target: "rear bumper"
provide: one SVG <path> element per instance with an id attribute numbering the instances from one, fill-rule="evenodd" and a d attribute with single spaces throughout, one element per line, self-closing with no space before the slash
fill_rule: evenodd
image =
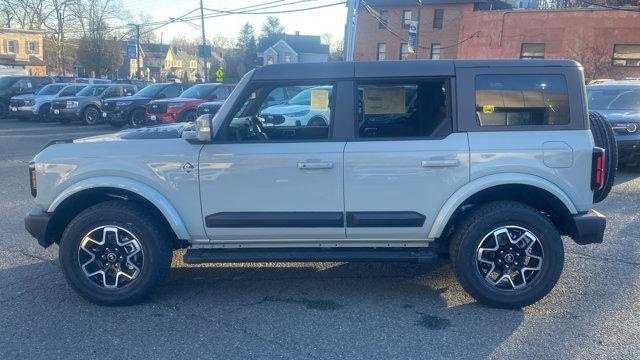
<path id="1" fill-rule="evenodd" d="M 573 216 L 573 233 L 572 238 L 577 244 L 582 245 L 597 243 L 602 243 L 606 226 L 606 217 L 600 213 L 592 209 L 587 212 L 578 214 Z"/>
<path id="2" fill-rule="evenodd" d="M 36 207 L 31 209 L 29 213 L 24 217 L 25 228 L 33 237 L 37 239 L 38 243 L 45 248 L 51 245 L 54 242 L 49 240 L 46 235 L 47 233 L 47 228 L 51 219 L 51 214 L 45 212 L 39 208 Z"/>

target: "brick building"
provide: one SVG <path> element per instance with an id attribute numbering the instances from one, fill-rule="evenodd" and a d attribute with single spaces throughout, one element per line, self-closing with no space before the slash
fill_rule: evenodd
<path id="1" fill-rule="evenodd" d="M 12 68 L 26 69 L 32 75 L 46 75 L 46 67 L 43 58 L 43 35 L 41 31 L 17 29 L 11 28 L 0 28 L 0 41 L 2 45 L 0 48 L 0 64 Z"/>
<path id="2" fill-rule="evenodd" d="M 367 0 L 359 7 L 358 14 L 354 56 L 355 60 L 387 60 L 410 59 L 439 59 L 522 58 L 573 59 L 583 63 L 587 78 L 611 78 L 640 77 L 640 12 L 592 8 L 553 10 L 510 9 L 510 4 L 501 1 L 467 0 L 423 0 L 420 8 L 416 0 Z M 419 17 L 418 54 L 408 53 L 406 20 L 418 21 Z"/>

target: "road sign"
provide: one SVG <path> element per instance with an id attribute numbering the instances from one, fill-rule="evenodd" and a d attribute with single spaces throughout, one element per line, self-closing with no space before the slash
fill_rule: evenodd
<path id="1" fill-rule="evenodd" d="M 217 82 L 221 82 L 225 79 L 223 79 L 225 72 L 220 68 L 214 73 L 216 77 L 216 80 Z"/>

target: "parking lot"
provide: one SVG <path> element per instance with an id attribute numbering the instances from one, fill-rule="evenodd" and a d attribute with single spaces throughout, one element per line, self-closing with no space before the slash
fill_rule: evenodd
<path id="1" fill-rule="evenodd" d="M 24 229 L 23 216 L 33 206 L 28 187 L 27 163 L 42 146 L 52 139 L 76 138 L 114 131 L 110 127 L 29 123 L 0 119 L 0 276 L 0 359 L 53 358 L 209 358 L 232 359 L 262 358 L 311 359 L 356 358 L 536 358 L 640 358 L 640 172 L 628 171 L 619 173 L 617 183 L 608 199 L 597 205 L 597 209 L 609 217 L 605 244 L 579 246 L 565 239 L 566 256 L 564 274 L 551 294 L 533 306 L 511 311 L 493 309 L 478 305 L 459 286 L 448 264 L 308 263 L 277 264 L 263 263 L 237 264 L 185 265 L 181 260 L 182 253 L 175 254 L 171 273 L 167 280 L 145 304 L 128 307 L 98 307 L 79 298 L 65 282 L 57 261 L 57 246 L 42 250 Z"/>

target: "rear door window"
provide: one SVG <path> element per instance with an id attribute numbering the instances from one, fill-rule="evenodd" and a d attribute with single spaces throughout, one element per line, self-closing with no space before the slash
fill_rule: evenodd
<path id="1" fill-rule="evenodd" d="M 565 77 L 561 75 L 519 75 L 515 74 L 501 75 L 478 75 L 475 79 L 476 117 L 480 126 L 529 126 L 552 125 L 566 125 L 570 123 L 569 108 L 569 99 Z"/>
<path id="2" fill-rule="evenodd" d="M 358 85 L 357 120 L 357 137 L 362 138 L 428 138 L 443 137 L 450 133 L 452 129 L 451 119 L 448 109 L 448 80 L 441 79 L 419 81 L 368 83 Z"/>

